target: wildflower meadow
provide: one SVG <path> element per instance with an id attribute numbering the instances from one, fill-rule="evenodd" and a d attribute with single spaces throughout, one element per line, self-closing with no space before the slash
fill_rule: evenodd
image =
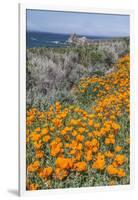
<path id="1" fill-rule="evenodd" d="M 103 65 L 103 60 L 96 64 L 94 61 L 103 58 L 99 50 L 92 61 L 88 59 L 80 57 L 79 60 L 82 59 L 82 62 L 77 64 L 80 74 L 83 70 L 83 75 L 79 75 L 75 71 L 71 74 L 76 74 L 73 82 L 68 85 L 65 83 L 71 80 L 69 76 L 71 70 L 67 72 L 68 76 L 62 82 L 60 93 L 65 87 L 68 94 L 63 97 L 56 93 L 54 89 L 50 89 L 55 95 L 53 99 L 51 97 L 44 99 L 43 107 L 41 102 L 34 103 L 28 102 L 26 113 L 26 186 L 27 190 L 55 189 L 56 188 L 71 188 L 99 186 L 124 185 L 129 184 L 130 180 L 130 98 L 130 60 L 128 51 L 114 57 L 115 59 L 110 62 L 106 58 L 106 65 Z M 65 63 L 65 54 L 61 49 L 59 54 L 58 49 L 52 59 L 56 59 L 60 56 L 61 62 L 74 69 L 73 64 L 77 62 L 77 57 L 73 57 Z M 36 78 L 38 70 L 33 79 L 31 76 L 31 68 L 28 68 L 30 77 L 28 83 L 28 89 L 34 84 L 32 91 L 33 92 L 37 86 Z M 97 66 L 97 70 L 90 73 L 85 65 L 89 64 Z M 99 71 L 100 63 L 104 71 Z M 87 49 L 84 49 L 82 54 L 83 56 Z M 34 52 L 30 50 L 30 57 Z M 48 95 L 44 92 L 43 98 Z M 109 58 L 113 60 L 113 55 Z M 52 83 L 56 80 L 56 75 Z M 86 51 L 87 56 L 89 51 Z M 112 55 L 115 54 L 112 50 Z M 66 56 L 70 54 L 66 53 Z"/>

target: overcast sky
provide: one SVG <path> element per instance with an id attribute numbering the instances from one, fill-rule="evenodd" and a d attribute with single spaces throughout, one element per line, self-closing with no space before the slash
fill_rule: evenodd
<path id="1" fill-rule="evenodd" d="M 107 36 L 129 36 L 129 16 L 125 15 L 121 15 L 95 14 L 82 13 L 62 12 L 47 11 L 37 10 L 27 10 L 27 31 L 38 31 L 43 32 L 62 33 L 66 33 L 70 34 L 73 33 L 85 35 Z"/>

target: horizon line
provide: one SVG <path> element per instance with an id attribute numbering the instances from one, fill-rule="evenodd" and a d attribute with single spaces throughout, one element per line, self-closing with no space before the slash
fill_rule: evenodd
<path id="1" fill-rule="evenodd" d="M 26 32 L 29 32 L 42 33 L 57 34 L 64 35 L 68 35 L 75 34 L 81 36 L 90 36 L 105 37 L 130 37 L 130 35 L 119 35 L 121 36 L 117 35 L 97 35 L 83 34 L 76 33 L 74 32 L 70 33 L 66 33 L 52 32 L 45 31 L 33 30 L 26 30 Z"/>

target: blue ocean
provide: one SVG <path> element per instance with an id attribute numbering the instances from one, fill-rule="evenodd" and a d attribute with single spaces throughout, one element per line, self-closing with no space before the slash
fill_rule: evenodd
<path id="1" fill-rule="evenodd" d="M 26 44 L 27 48 L 42 47 L 67 47 L 68 45 L 67 41 L 70 36 L 69 34 L 62 34 L 52 33 L 36 32 L 27 32 L 26 35 Z M 79 35 L 80 37 L 84 36 L 90 39 L 96 40 L 97 39 L 107 39 L 107 37 L 90 36 L 84 35 Z"/>

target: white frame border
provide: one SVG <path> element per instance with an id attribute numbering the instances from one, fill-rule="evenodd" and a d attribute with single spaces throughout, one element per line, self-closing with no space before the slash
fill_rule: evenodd
<path id="1" fill-rule="evenodd" d="M 134 152 L 134 124 L 135 96 L 135 86 L 134 82 L 135 78 L 134 55 L 134 10 L 109 9 L 93 8 L 89 6 L 77 5 L 79 6 L 69 5 L 65 5 L 63 6 L 59 4 L 46 3 L 44 4 L 19 4 L 19 62 L 19 195 L 21 196 L 36 195 L 34 196 L 45 194 L 67 194 L 75 192 L 76 193 L 99 191 L 106 191 L 127 190 L 134 189 L 134 157 L 135 159 Z M 130 15 L 130 57 L 131 61 L 130 80 L 131 85 L 130 88 L 130 127 L 130 136 L 131 140 L 130 151 L 130 185 L 104 186 L 90 187 L 59 189 L 42 190 L 34 191 L 27 191 L 26 188 L 26 123 L 25 125 L 26 119 L 26 9 L 48 10 L 51 11 L 63 11 L 78 12 L 106 14 L 111 14 Z"/>

